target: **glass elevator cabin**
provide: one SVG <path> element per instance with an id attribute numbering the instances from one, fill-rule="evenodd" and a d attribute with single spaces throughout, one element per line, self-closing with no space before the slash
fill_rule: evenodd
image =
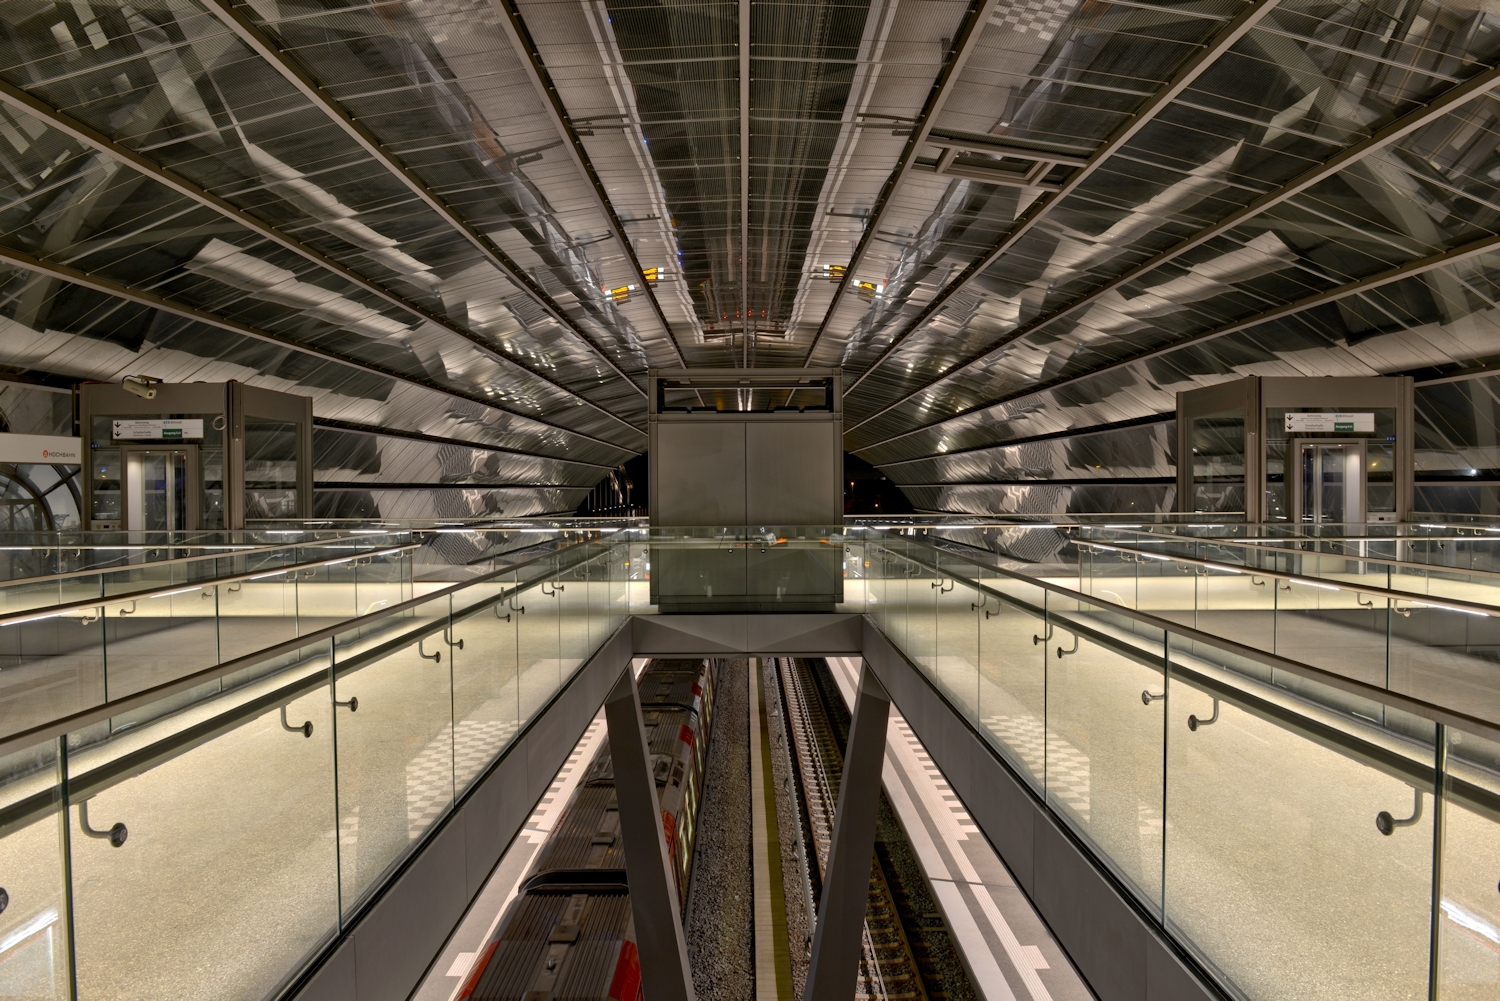
<path id="1" fill-rule="evenodd" d="M 1178 511 L 1222 515 L 1251 522 L 1286 521 L 1317 525 L 1386 523 L 1405 520 L 1413 504 L 1413 379 L 1406 377 L 1247 378 L 1177 394 Z"/>
<path id="2" fill-rule="evenodd" d="M 312 517 L 312 399 L 235 383 L 170 384 L 132 379 L 123 384 L 87 383 L 79 387 L 80 426 L 86 470 L 84 504 L 92 530 L 181 531 L 243 528 L 248 520 Z"/>

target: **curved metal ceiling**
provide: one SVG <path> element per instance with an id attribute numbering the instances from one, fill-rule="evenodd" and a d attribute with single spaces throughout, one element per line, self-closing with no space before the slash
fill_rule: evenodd
<path id="1" fill-rule="evenodd" d="M 1153 419 L 1179 390 L 1243 374 L 1455 374 L 1500 362 L 1495 316 L 1500 296 L 1500 5 L 1487 0 L 851 0 L 565 0 L 342 2 L 331 0 L 10 0 L 0 17 L 0 368 L 53 378 L 238 379 L 311 395 L 327 435 L 379 436 L 386 473 L 327 464 L 328 483 L 446 484 L 538 491 L 532 507 L 562 506 L 645 445 L 644 375 L 654 365 L 844 366 L 847 445 L 917 493 L 983 469 L 990 478 L 1023 474 L 1049 436 Z M 449 451 L 419 460 L 418 441 Z M 330 456 L 359 452 L 329 437 Z"/>

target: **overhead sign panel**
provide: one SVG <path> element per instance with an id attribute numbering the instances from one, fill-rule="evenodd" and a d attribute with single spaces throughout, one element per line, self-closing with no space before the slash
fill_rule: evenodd
<path id="1" fill-rule="evenodd" d="M 203 419 L 124 419 L 112 421 L 112 440 L 148 440 L 153 441 L 203 439 Z"/>
<path id="2" fill-rule="evenodd" d="M 70 437 L 0 433 L 0 462 L 11 463 L 33 463 L 78 465 L 81 461 L 81 439 Z"/>
<path id="3" fill-rule="evenodd" d="M 1285 414 L 1285 431 L 1296 434 L 1352 432 L 1374 434 L 1374 413 L 1312 413 L 1290 412 Z"/>

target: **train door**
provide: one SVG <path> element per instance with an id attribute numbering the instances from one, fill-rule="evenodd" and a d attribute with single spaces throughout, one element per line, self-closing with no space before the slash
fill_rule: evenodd
<path id="1" fill-rule="evenodd" d="M 1367 518 L 1365 441 L 1345 439 L 1312 440 L 1294 439 L 1290 453 L 1295 457 L 1292 508 L 1300 522 L 1315 524 L 1363 524 Z"/>
<path id="2" fill-rule="evenodd" d="M 196 445 L 164 448 L 127 448 L 123 450 L 124 496 L 124 527 L 131 531 L 183 531 L 197 529 L 199 521 L 198 501 L 201 490 L 197 482 L 198 465 Z"/>

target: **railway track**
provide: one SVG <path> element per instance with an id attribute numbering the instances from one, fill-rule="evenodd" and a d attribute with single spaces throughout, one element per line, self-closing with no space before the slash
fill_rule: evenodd
<path id="1" fill-rule="evenodd" d="M 831 718 L 826 691 L 812 665 L 802 659 L 776 658 L 776 664 L 792 746 L 804 832 L 814 850 L 807 856 L 809 892 L 816 900 L 828 859 L 843 762 L 842 746 L 847 738 L 847 718 Z M 920 933 L 920 926 L 903 914 L 883 866 L 877 863 L 872 868 L 863 940 L 863 952 L 855 997 L 864 1001 L 936 1001 L 947 992 L 929 992 L 918 957 L 928 950 L 914 947 L 907 928 Z"/>

